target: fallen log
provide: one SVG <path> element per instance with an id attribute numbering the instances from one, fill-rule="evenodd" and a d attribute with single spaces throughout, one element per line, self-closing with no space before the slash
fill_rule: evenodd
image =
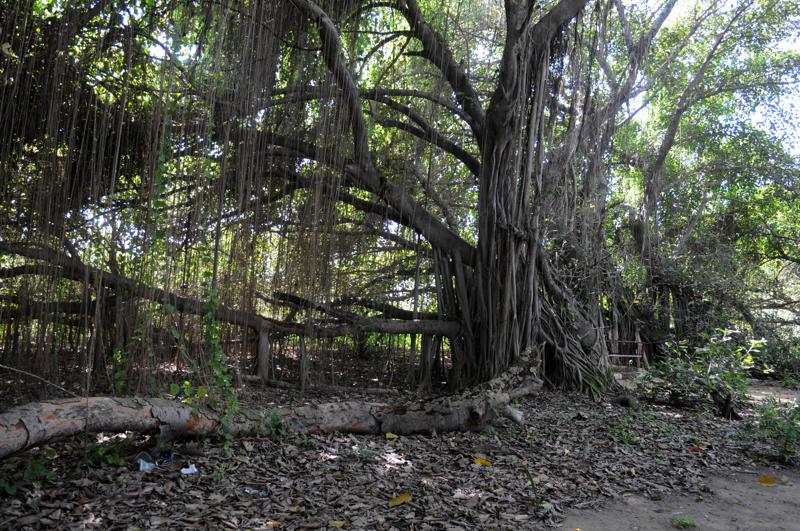
<path id="1" fill-rule="evenodd" d="M 130 398 L 92 397 L 36 402 L 13 408 L 0 415 L 0 459 L 41 444 L 88 432 L 120 432 L 159 433 L 162 437 L 171 439 L 182 436 L 202 436 L 224 431 L 232 435 L 308 434 L 338 432 L 361 434 L 377 434 L 389 432 L 404 435 L 480 429 L 499 416 L 506 416 L 517 422 L 522 422 L 522 414 L 508 405 L 512 400 L 539 389 L 542 383 L 532 380 L 510 392 L 479 390 L 471 396 L 442 397 L 425 401 L 394 404 L 352 401 L 325 403 L 317 405 L 259 411 L 247 410 L 236 414 L 224 424 L 220 413 L 173 401 L 154 398 Z"/>

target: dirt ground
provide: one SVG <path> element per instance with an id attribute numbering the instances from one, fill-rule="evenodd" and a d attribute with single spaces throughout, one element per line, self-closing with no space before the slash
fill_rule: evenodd
<path id="1" fill-rule="evenodd" d="M 0 462 L 0 529 L 257 529 L 440 530 L 490 530 L 573 529 L 591 530 L 670 529 L 673 516 L 691 516 L 699 529 L 800 529 L 800 468 L 768 469 L 756 464 L 757 454 L 743 442 L 741 431 L 746 422 L 718 419 L 706 411 L 691 411 L 644 403 L 637 410 L 562 392 L 544 391 L 521 400 L 518 406 L 526 415 L 525 425 L 517 426 L 506 419 L 479 432 L 393 437 L 338 434 L 237 439 L 226 449 L 220 441 L 180 441 L 156 458 L 156 469 L 143 472 L 136 459 L 143 452 L 153 452 L 152 440 L 127 434 L 78 437 L 37 448 Z M 331 401 L 333 397 L 254 387 L 240 397 L 244 408 Z M 775 485 L 765 486 L 758 477 L 769 475 Z M 347 395 L 347 399 L 371 399 L 375 397 Z M 183 473 L 193 465 L 197 473 Z"/>
<path id="2" fill-rule="evenodd" d="M 620 500 L 599 510 L 571 512 L 560 526 L 561 530 L 603 531 L 644 530 L 652 531 L 677 529 L 671 522 L 675 517 L 689 517 L 696 523 L 695 529 L 712 531 L 759 530 L 800 530 L 800 473 L 796 470 L 759 468 L 737 473 L 716 476 L 709 478 L 706 484 L 708 491 L 698 495 L 670 495 L 660 499 L 650 499 L 635 495 L 625 496 Z M 763 485 L 758 478 L 767 476 L 775 479 L 775 485 Z"/>
<path id="3" fill-rule="evenodd" d="M 778 382 L 764 381 L 753 381 L 748 384 L 748 394 L 750 398 L 756 402 L 763 402 L 771 397 L 781 404 L 787 405 L 791 403 L 797 404 L 800 400 L 800 390 L 796 389 L 791 389 L 781 386 Z"/>
<path id="4" fill-rule="evenodd" d="M 800 469 L 775 469 L 750 467 L 743 471 L 713 475 L 707 479 L 702 490 L 707 491 L 696 495 L 675 494 L 662 497 L 651 498 L 635 495 L 624 495 L 622 499 L 599 509 L 569 512 L 559 528 L 563 530 L 602 531 L 645 530 L 652 531 L 676 529 L 672 518 L 689 517 L 697 524 L 695 529 L 712 531 L 757 530 L 800 530 Z M 776 383 L 752 381 L 749 386 L 749 397 L 756 402 L 762 402 L 771 397 L 783 404 L 798 403 L 800 396 L 800 390 L 785 388 Z"/>

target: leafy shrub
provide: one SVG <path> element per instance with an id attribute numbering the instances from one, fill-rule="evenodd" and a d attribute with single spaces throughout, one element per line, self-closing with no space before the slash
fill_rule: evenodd
<path id="1" fill-rule="evenodd" d="M 798 448 L 800 444 L 800 405 L 781 405 L 774 398 L 770 398 L 757 407 L 757 416 L 746 427 L 746 433 L 755 443 L 759 443 L 766 448 L 770 456 L 783 462 L 790 462 L 796 459 Z"/>
<path id="2" fill-rule="evenodd" d="M 755 356 L 756 362 L 753 372 L 754 377 L 769 377 L 781 381 L 787 388 L 800 388 L 800 338 L 783 338 L 777 337 L 768 347 Z"/>
<path id="3" fill-rule="evenodd" d="M 47 466 L 47 462 L 45 458 L 34 457 L 28 464 L 23 473 L 23 479 L 27 481 L 35 481 L 43 479 L 50 481 L 54 480 L 56 477 L 55 473 Z"/>
<path id="4" fill-rule="evenodd" d="M 736 330 L 719 330 L 703 347 L 692 349 L 683 343 L 670 343 L 666 345 L 667 356 L 654 364 L 642 380 L 639 390 L 642 395 L 649 399 L 679 406 L 693 406 L 714 405 L 720 415 L 730 418 L 736 416 L 734 408 L 747 391 L 747 371 L 754 366 L 753 355 L 764 342 L 757 340 L 743 341 Z"/>

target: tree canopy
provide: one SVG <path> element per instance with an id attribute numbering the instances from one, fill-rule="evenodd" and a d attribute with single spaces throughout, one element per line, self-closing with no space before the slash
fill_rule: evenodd
<path id="1" fill-rule="evenodd" d="M 631 2 L 619 0 L 504 1 L 162 0 L 0 0 L 0 339 L 2 363 L 60 382 L 62 373 L 83 374 L 81 385 L 129 392 L 156 387 L 165 364 L 192 369 L 206 386 L 229 389 L 234 372 L 306 382 L 313 367 L 320 383 L 350 378 L 454 389 L 489 380 L 525 358 L 548 383 L 600 393 L 608 383 L 610 362 L 623 356 L 665 356 L 669 342 L 696 344 L 719 328 L 741 327 L 779 352 L 799 351 L 800 299 L 800 154 L 797 150 L 800 2 L 763 0 Z M 384 368 L 365 370 L 365 351 Z M 357 353 L 356 369 L 343 353 Z"/>

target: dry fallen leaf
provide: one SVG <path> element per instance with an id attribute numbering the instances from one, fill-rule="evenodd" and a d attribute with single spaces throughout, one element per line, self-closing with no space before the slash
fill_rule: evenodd
<path id="1" fill-rule="evenodd" d="M 491 466 L 491 462 L 485 459 L 480 457 L 477 457 L 472 461 L 476 464 L 483 466 Z"/>
<path id="2" fill-rule="evenodd" d="M 401 505 L 409 502 L 412 498 L 411 494 L 407 493 L 408 492 L 403 492 L 389 501 L 389 507 L 393 507 Z"/>
<path id="3" fill-rule="evenodd" d="M 346 520 L 329 520 L 328 522 L 328 526 L 334 528 L 341 528 L 345 527 L 348 523 L 348 521 Z"/>
<path id="4" fill-rule="evenodd" d="M 772 486 L 776 485 L 776 479 L 772 476 L 767 475 L 763 475 L 758 478 L 758 482 L 762 485 L 767 486 Z"/>

